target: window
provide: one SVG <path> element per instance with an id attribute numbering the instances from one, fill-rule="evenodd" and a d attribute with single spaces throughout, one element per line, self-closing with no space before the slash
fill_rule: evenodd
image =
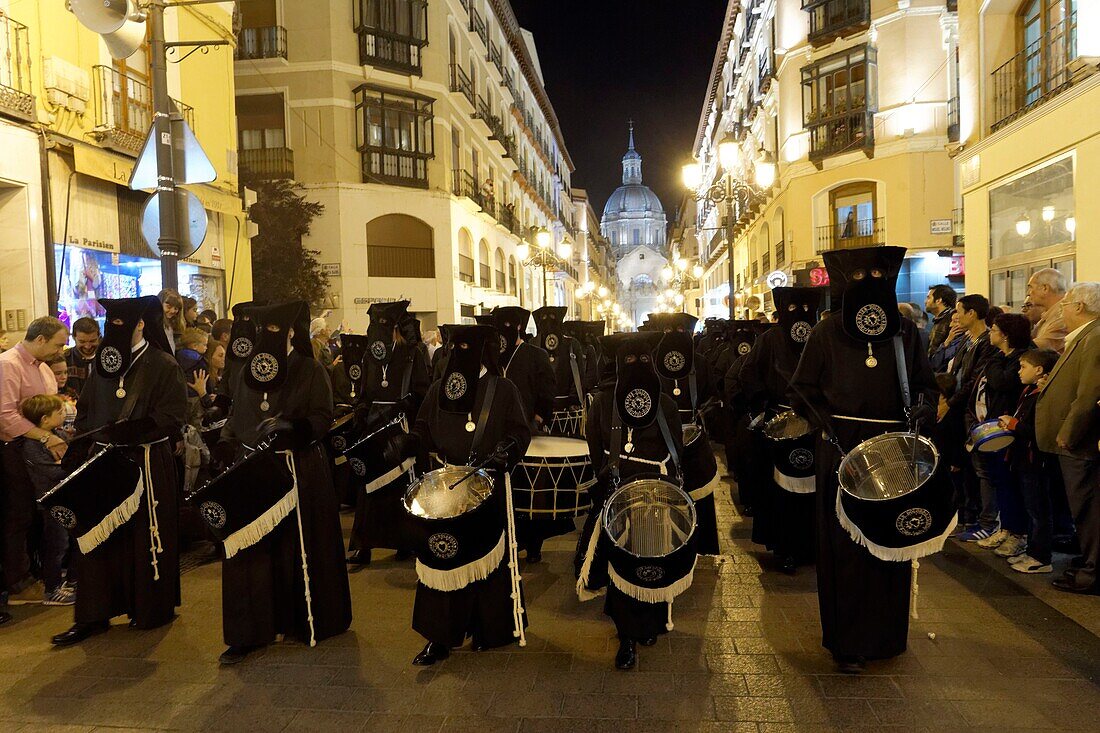
<path id="1" fill-rule="evenodd" d="M 458 237 L 459 243 L 459 265 L 458 276 L 461 281 L 473 284 L 474 280 L 474 264 L 472 246 L 472 238 L 468 230 L 464 229 L 460 229 Z"/>
<path id="2" fill-rule="evenodd" d="M 840 37 L 853 34 L 869 27 L 871 16 L 870 0 L 803 0 L 803 8 L 810 14 L 810 28 L 807 38 L 814 45 L 822 45 Z"/>
<path id="3" fill-rule="evenodd" d="M 803 104 L 803 121 L 810 134 L 810 159 L 816 162 L 833 155 L 860 149 L 866 152 L 873 149 L 873 114 L 877 108 L 876 64 L 877 50 L 870 46 L 860 46 L 827 57 L 819 62 L 802 69 Z"/>
<path id="4" fill-rule="evenodd" d="M 359 55 L 360 63 L 413 74 L 421 75 L 421 50 L 427 44 L 426 13 L 427 3 L 423 0 L 359 0 L 355 4 L 355 29 L 359 37 Z"/>
<path id="5" fill-rule="evenodd" d="M 634 228 L 632 235 L 632 244 L 637 245 L 641 244 L 641 230 L 638 228 Z"/>
<path id="6" fill-rule="evenodd" d="M 402 214 L 390 214 L 376 218 L 366 225 L 367 261 L 368 277 L 435 278 L 433 238 L 432 228 L 420 219 Z"/>
<path id="7" fill-rule="evenodd" d="M 506 292 L 505 265 L 505 257 L 502 249 L 498 248 L 495 253 L 494 264 L 495 265 L 494 272 L 496 290 L 502 293 Z"/>
<path id="8" fill-rule="evenodd" d="M 479 286 L 485 288 L 491 288 L 491 276 L 490 253 L 489 247 L 487 241 L 482 239 L 479 244 Z"/>
<path id="9" fill-rule="evenodd" d="M 1075 241 L 1076 225 L 1074 195 L 1074 158 L 1066 157 L 1043 166 L 1009 182 L 990 190 L 989 197 L 991 268 L 998 259 L 1031 252 L 1051 247 L 1072 247 Z"/>
<path id="10" fill-rule="evenodd" d="M 518 295 L 517 270 L 517 264 L 515 258 L 510 256 L 508 260 L 508 273 L 509 285 L 508 292 L 512 295 Z"/>
<path id="11" fill-rule="evenodd" d="M 398 93 L 368 85 L 361 85 L 356 91 L 356 122 L 357 146 L 362 155 L 363 182 L 376 182 L 428 188 L 427 160 L 434 157 L 433 102 L 431 98 L 409 93 Z"/>

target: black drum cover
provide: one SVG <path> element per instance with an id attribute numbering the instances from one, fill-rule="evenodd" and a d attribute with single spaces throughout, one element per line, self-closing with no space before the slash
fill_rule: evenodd
<path id="1" fill-rule="evenodd" d="M 187 497 L 187 502 L 195 506 L 215 537 L 224 544 L 227 559 L 259 542 L 296 508 L 297 504 L 293 475 L 288 464 L 287 454 L 266 448 L 249 455 L 236 463 L 224 473 L 208 482 Z"/>
<path id="2" fill-rule="evenodd" d="M 334 462 L 338 465 L 344 462 L 340 458 L 343 454 L 359 437 L 360 431 L 354 418 L 354 413 L 349 413 L 335 420 L 327 433 L 325 441 L 329 449 L 329 454 L 334 457 Z"/>
<path id="3" fill-rule="evenodd" d="M 100 545 L 119 527 L 131 518 L 139 508 L 144 488 L 139 464 L 128 457 L 123 449 L 112 446 L 101 446 L 83 463 L 37 502 L 77 541 L 82 553 L 86 555 Z"/>
<path id="4" fill-rule="evenodd" d="M 485 471 L 479 471 L 452 489 L 448 488 L 472 471 L 472 467 L 448 466 L 425 474 L 410 486 L 405 495 L 403 505 L 410 518 L 408 523 L 410 545 L 417 556 L 417 572 L 421 583 L 436 590 L 447 591 L 457 590 L 486 577 L 498 567 L 504 556 L 506 520 L 502 493 L 494 490 L 493 481 Z M 457 514 L 450 516 L 452 506 L 459 507 Z M 443 511 L 437 510 L 438 505 L 448 507 Z"/>
<path id="5" fill-rule="evenodd" d="M 774 467 L 773 477 L 775 482 L 781 489 L 798 494 L 811 494 L 816 492 L 816 437 L 808 422 L 791 411 L 781 413 L 766 423 L 764 431 L 769 439 L 771 456 Z"/>
<path id="6" fill-rule="evenodd" d="M 371 493 L 385 487 L 413 466 L 415 459 L 409 458 L 397 466 L 390 465 L 383 459 L 383 452 L 386 445 L 391 438 L 406 431 L 404 421 L 397 419 L 381 425 L 366 435 L 360 435 L 354 443 L 349 442 L 340 457 L 350 466 L 352 479 L 356 486 L 363 486 L 366 493 Z"/>

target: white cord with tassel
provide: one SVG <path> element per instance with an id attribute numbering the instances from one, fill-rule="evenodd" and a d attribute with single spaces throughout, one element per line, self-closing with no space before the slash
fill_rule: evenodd
<path id="1" fill-rule="evenodd" d="M 309 645 L 312 647 L 316 646 L 316 638 L 310 586 L 310 580 L 307 555 L 305 546 L 302 519 L 302 512 L 299 492 L 299 488 L 293 451 L 288 450 L 283 452 L 293 480 L 293 488 L 295 508 L 301 552 L 307 616 L 310 632 L 310 638 Z"/>
<path id="2" fill-rule="evenodd" d="M 514 636 L 518 637 L 520 646 L 526 646 L 526 642 L 523 618 L 524 609 L 522 604 L 521 583 L 521 576 L 518 565 L 518 549 L 510 474 L 506 470 L 504 473 L 505 481 L 506 518 L 508 538 L 508 564 L 511 583 L 511 594 L 515 627 Z"/>
<path id="3" fill-rule="evenodd" d="M 151 444 L 143 445 L 144 453 L 144 470 L 142 478 L 145 489 L 149 521 L 151 563 L 154 573 L 154 581 L 160 581 L 158 554 L 163 554 L 163 547 L 159 531 L 159 524 L 156 509 L 159 503 L 156 499 L 152 484 L 151 457 Z"/>

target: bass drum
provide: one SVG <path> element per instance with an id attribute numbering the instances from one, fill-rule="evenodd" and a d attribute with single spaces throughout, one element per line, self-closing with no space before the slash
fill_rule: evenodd
<path id="1" fill-rule="evenodd" d="M 714 492 L 719 482 L 718 467 L 709 438 L 705 430 L 694 424 L 689 423 L 683 426 L 683 454 L 681 463 L 684 480 L 684 487 L 694 503 L 697 523 L 695 544 L 699 555 L 716 555 L 720 554 Z"/>
<path id="2" fill-rule="evenodd" d="M 908 433 L 886 433 L 864 441 L 843 458 L 837 471 L 839 482 L 836 504 L 837 518 L 856 543 L 865 546 L 872 555 L 887 561 L 903 561 L 914 560 L 940 551 L 958 521 L 950 481 L 940 469 L 939 452 L 929 438 Z"/>
<path id="3" fill-rule="evenodd" d="M 530 520 L 571 518 L 584 515 L 591 509 L 592 503 L 588 490 L 596 482 L 586 441 L 562 437 L 536 436 L 532 439 L 526 455 L 511 472 L 514 511 L 517 519 Z"/>
<path id="4" fill-rule="evenodd" d="M 485 470 L 464 466 L 446 466 L 426 473 L 412 484 L 404 495 L 403 506 L 408 516 L 412 547 L 417 557 L 416 567 L 420 582 L 433 590 L 454 591 L 485 578 L 501 565 L 506 549 L 506 520 L 503 503 L 494 490 L 494 481 Z"/>
<path id="5" fill-rule="evenodd" d="M 579 406 L 567 406 L 569 407 L 554 408 L 548 428 L 550 436 L 565 437 L 583 439 L 585 435 L 585 410 Z"/>

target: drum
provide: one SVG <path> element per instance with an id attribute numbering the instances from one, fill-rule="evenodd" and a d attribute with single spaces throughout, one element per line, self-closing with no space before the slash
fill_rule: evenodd
<path id="1" fill-rule="evenodd" d="M 639 601 L 651 603 L 670 602 L 691 585 L 697 555 L 695 546 L 696 512 L 690 497 L 677 486 L 661 479 L 641 478 L 627 483 L 615 491 L 606 502 L 601 516 L 603 532 L 609 541 L 608 558 L 612 583 L 621 591 Z"/>
<path id="2" fill-rule="evenodd" d="M 285 453 L 269 449 L 263 449 L 250 454 L 185 498 L 187 503 L 198 507 L 200 514 L 214 536 L 223 543 L 227 559 L 259 542 L 286 518 L 297 505 L 295 482 Z"/>
<path id="3" fill-rule="evenodd" d="M 584 408 L 578 406 L 572 406 L 553 410 L 549 426 L 549 433 L 553 436 L 584 438 L 585 418 Z"/>
<path id="4" fill-rule="evenodd" d="M 968 449 L 986 453 L 993 453 L 1003 450 L 1012 444 L 1015 439 L 1011 431 L 1002 428 L 998 420 L 994 419 L 979 423 L 970 431 L 969 440 L 967 444 Z"/>
<path id="5" fill-rule="evenodd" d="M 353 479 L 358 484 L 363 484 L 365 492 L 369 494 L 385 487 L 415 466 L 415 457 L 409 457 L 397 466 L 388 465 L 382 456 L 384 448 L 390 439 L 395 435 L 406 432 L 403 418 L 398 417 L 383 425 L 349 445 L 340 457 L 349 465 Z"/>
<path id="6" fill-rule="evenodd" d="M 425 473 L 409 487 L 404 496 L 403 505 L 410 518 L 411 546 L 417 554 L 417 572 L 421 583 L 436 590 L 453 591 L 485 578 L 498 567 L 504 557 L 506 522 L 502 502 L 496 499 L 493 480 L 485 470 L 462 466 L 447 466 Z"/>
<path id="7" fill-rule="evenodd" d="M 957 519 L 949 480 L 939 471 L 939 452 L 929 438 L 908 433 L 888 433 L 865 440 L 843 458 L 838 469 L 839 489 L 837 493 L 836 510 L 839 521 L 857 543 L 866 546 L 871 553 L 882 560 L 913 560 L 939 551 L 955 525 Z"/>
<path id="8" fill-rule="evenodd" d="M 517 518 L 527 520 L 569 518 L 584 515 L 591 509 L 592 501 L 587 492 L 596 479 L 590 460 L 587 443 L 582 440 L 562 437 L 536 436 L 532 439 L 526 455 L 511 472 L 514 511 Z"/>
<path id="9" fill-rule="evenodd" d="M 334 463 L 339 466 L 347 460 L 342 455 L 357 438 L 359 430 L 354 418 L 354 413 L 348 413 L 333 422 L 326 436 L 326 444 L 329 448 L 330 455 L 334 456 Z"/>
<path id="10" fill-rule="evenodd" d="M 106 541 L 115 530 L 130 519 L 138 510 L 144 490 L 141 470 L 138 464 L 125 455 L 124 451 L 113 446 L 103 446 L 37 501 L 54 519 L 76 539 L 82 553 L 87 554 Z"/>
<path id="11" fill-rule="evenodd" d="M 699 555 L 718 555 L 720 551 L 718 537 L 717 521 L 714 496 L 714 490 L 719 482 L 718 469 L 712 446 L 707 433 L 697 425 L 688 423 L 683 426 L 683 453 L 681 463 L 681 468 L 684 478 L 684 487 L 695 504 L 697 524 L 696 537 L 696 549 Z"/>
<path id="12" fill-rule="evenodd" d="M 773 473 L 774 482 L 781 488 L 792 493 L 809 494 L 816 492 L 815 434 L 808 421 L 788 409 L 766 422 L 763 433 L 770 439 L 771 451 L 774 466 Z"/>

